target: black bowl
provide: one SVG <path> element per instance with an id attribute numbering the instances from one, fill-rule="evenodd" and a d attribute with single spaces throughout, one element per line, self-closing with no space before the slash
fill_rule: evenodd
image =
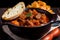
<path id="1" fill-rule="evenodd" d="M 25 12 L 26 11 L 30 10 L 29 9 L 33 10 L 34 9 L 41 13 L 45 14 L 49 19 L 49 22 L 46 24 L 42 26 L 38 26 L 37 28 L 37 26 L 35 27 L 29 28 L 31 27 L 18 27 L 14 25 L 9 23 L 10 22 L 5 21 L 5 24 L 7 24 L 12 32 L 18 36 L 23 38 L 32 39 L 39 39 L 40 38 L 46 33 L 50 30 L 52 21 L 54 22 L 55 20 L 56 22 L 57 16 L 56 14 L 52 14 L 45 10 L 37 8 L 26 8 Z M 4 23 L 4 22 L 3 21 L 3 23 Z M 2 23 L 2 25 L 3 25 L 3 24 Z"/>

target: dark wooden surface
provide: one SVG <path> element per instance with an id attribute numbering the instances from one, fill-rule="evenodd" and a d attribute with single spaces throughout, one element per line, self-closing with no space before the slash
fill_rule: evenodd
<path id="1" fill-rule="evenodd" d="M 1 26 L 0 27 L 0 40 L 13 40 L 11 37 L 4 32 Z M 60 8 L 52 8 L 56 14 L 57 13 L 59 16 L 60 14 Z M 0 16 L 2 15 L 7 8 L 0 8 Z M 60 40 L 60 36 L 57 37 L 52 40 Z M 0 18 L 1 18 L 2 17 L 0 17 Z"/>
<path id="2" fill-rule="evenodd" d="M 15 5 L 17 3 L 21 1 L 23 1 L 27 4 L 26 5 L 36 0 L 1 0 L 0 3 L 0 7 L 11 7 Z M 47 4 L 52 6 L 53 7 L 60 7 L 60 0 L 41 0 L 43 1 L 47 3 Z"/>

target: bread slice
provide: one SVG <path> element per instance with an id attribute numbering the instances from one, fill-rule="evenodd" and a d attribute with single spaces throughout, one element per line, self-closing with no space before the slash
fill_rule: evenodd
<path id="1" fill-rule="evenodd" d="M 5 11 L 3 15 L 2 14 L 2 19 L 7 20 L 11 20 L 16 18 L 25 10 L 25 6 L 24 2 L 19 2 L 18 4 L 13 7 L 8 9 L 7 11 L 6 9 L 6 13 Z"/>

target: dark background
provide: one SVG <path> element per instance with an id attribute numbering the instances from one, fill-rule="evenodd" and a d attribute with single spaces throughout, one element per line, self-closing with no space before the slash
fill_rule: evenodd
<path id="1" fill-rule="evenodd" d="M 18 3 L 19 1 L 23 1 L 27 4 L 28 2 L 28 4 L 34 1 L 35 0 L 0 0 L 0 7 L 11 7 Z M 47 4 L 52 6 L 53 7 L 60 7 L 60 0 L 41 0 L 43 1 L 47 3 Z"/>
<path id="2" fill-rule="evenodd" d="M 0 0 L 0 9 L 1 8 L 0 11 L 3 12 L 3 10 L 1 7 L 3 7 L 3 8 L 8 7 L 12 7 L 20 1 L 24 1 L 26 5 L 34 1 L 35 0 Z M 45 1 L 47 4 L 53 6 L 51 7 L 60 7 L 60 0 L 43 0 L 41 1 Z M 11 37 L 4 32 L 1 26 L 0 27 L 0 40 L 13 40 Z M 55 40 L 60 40 L 60 35 L 59 37 L 52 39 Z M 53 10 L 58 11 L 56 9 Z M 56 8 L 58 9 L 60 8 Z M 57 12 L 56 11 L 56 13 L 57 13 Z M 1 14 L 0 13 L 0 15 L 1 15 Z M 60 10 L 59 10 L 59 11 L 60 11 Z"/>

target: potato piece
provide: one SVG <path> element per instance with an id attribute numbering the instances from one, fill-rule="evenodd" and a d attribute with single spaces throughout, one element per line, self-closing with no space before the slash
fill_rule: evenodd
<path id="1" fill-rule="evenodd" d="M 35 10 L 34 9 L 32 14 L 34 15 L 37 15 L 39 13 Z"/>
<path id="2" fill-rule="evenodd" d="M 20 26 L 18 21 L 16 20 L 12 21 L 11 22 L 11 23 L 17 26 Z"/>
<path id="3" fill-rule="evenodd" d="M 22 13 L 19 17 L 22 19 L 25 19 L 26 17 L 26 15 Z"/>
<path id="4" fill-rule="evenodd" d="M 33 27 L 34 25 L 32 21 L 28 20 L 27 21 L 30 27 Z"/>
<path id="5" fill-rule="evenodd" d="M 42 20 L 40 21 L 44 24 L 48 22 L 49 21 L 45 14 L 42 14 L 41 18 Z"/>
<path id="6" fill-rule="evenodd" d="M 35 1 L 30 5 L 27 6 L 27 8 L 38 8 L 46 10 L 52 14 L 54 14 L 54 13 L 51 9 L 51 7 L 44 2 L 39 0 L 40 1 Z"/>
<path id="7" fill-rule="evenodd" d="M 45 10 L 46 10 L 46 6 L 41 6 L 38 8 Z"/>
<path id="8" fill-rule="evenodd" d="M 41 6 L 46 6 L 46 3 L 42 1 L 38 1 L 38 4 Z"/>
<path id="9" fill-rule="evenodd" d="M 36 19 L 40 19 L 41 18 L 41 14 L 39 12 L 36 16 Z"/>
<path id="10" fill-rule="evenodd" d="M 52 8 L 51 7 L 47 5 L 46 8 L 47 12 L 48 11 Z"/>
<path id="11" fill-rule="evenodd" d="M 35 26 L 37 26 L 41 25 L 39 21 L 40 20 L 34 20 L 31 22 L 33 22 Z"/>
<path id="12" fill-rule="evenodd" d="M 35 1 L 30 5 L 34 8 L 39 8 L 39 4 Z"/>
<path id="13" fill-rule="evenodd" d="M 49 13 L 54 14 L 53 10 L 49 10 L 48 12 L 51 12 Z"/>
<path id="14" fill-rule="evenodd" d="M 30 5 L 28 5 L 27 8 L 32 8 L 32 6 Z"/>

